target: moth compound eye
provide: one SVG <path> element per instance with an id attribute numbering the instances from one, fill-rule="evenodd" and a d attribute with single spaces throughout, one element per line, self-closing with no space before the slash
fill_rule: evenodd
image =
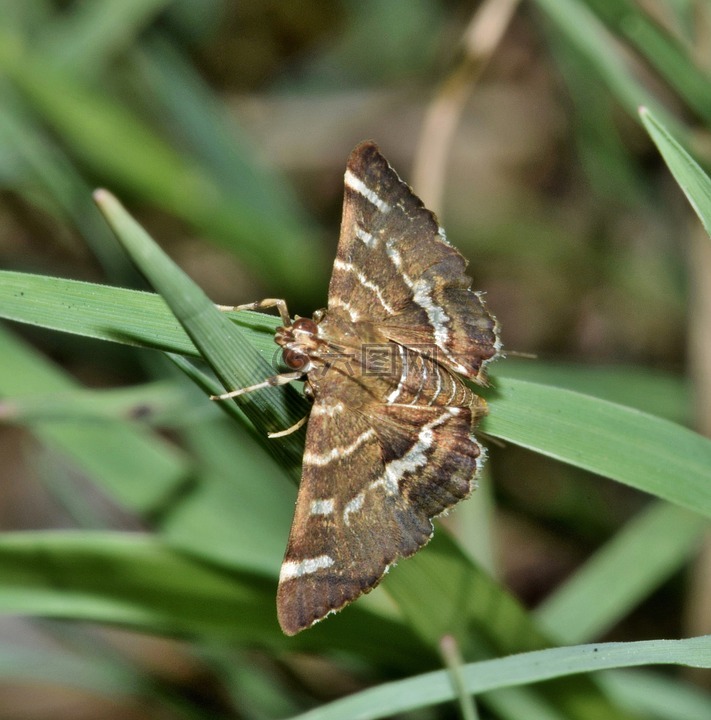
<path id="1" fill-rule="evenodd" d="M 308 318 L 300 318 L 295 320 L 293 324 L 293 329 L 296 331 L 300 331 L 315 334 L 317 333 L 317 327 L 316 323 L 312 320 Z"/>
<path id="2" fill-rule="evenodd" d="M 303 370 L 309 365 L 309 358 L 307 354 L 298 350 L 290 349 L 284 350 L 282 355 L 284 363 L 289 367 L 295 370 Z"/>

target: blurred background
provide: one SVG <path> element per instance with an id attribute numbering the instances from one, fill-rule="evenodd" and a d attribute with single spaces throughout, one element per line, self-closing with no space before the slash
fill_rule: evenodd
<path id="1" fill-rule="evenodd" d="M 501 323 L 505 349 L 536 356 L 504 359 L 491 372 L 569 387 L 627 404 L 709 433 L 709 252 L 705 235 L 635 116 L 639 103 L 661 108 L 704 163 L 710 160 L 711 7 L 693 0 L 476 2 L 456 0 L 357 0 L 282 2 L 275 0 L 95 0 L 91 2 L 28 0 L 0 5 L 0 265 L 2 269 L 147 290 L 91 202 L 93 188 L 108 187 L 215 302 L 234 305 L 265 297 L 284 297 L 293 316 L 325 306 L 329 273 L 338 237 L 345 159 L 359 141 L 373 138 L 401 177 L 436 211 L 450 239 L 470 261 L 470 273 Z M 174 478 L 141 502 L 92 476 L 91 458 L 79 463 L 41 422 L 7 422 L 0 429 L 0 530 L 149 530 L 214 563 L 239 566 L 250 515 L 267 513 L 274 528 L 264 552 L 277 574 L 295 489 L 237 426 L 223 424 L 199 393 L 159 394 L 178 378 L 156 354 L 17 324 L 7 324 L 1 342 L 82 388 L 139 390 L 120 407 L 135 407 L 147 382 L 146 397 L 168 408 L 149 431 L 174 462 Z M 257 642 L 209 643 L 89 624 L 0 617 L 0 718 L 79 718 L 278 717 L 410 670 L 395 663 L 376 669 L 353 658 L 288 657 Z M 480 509 L 461 510 L 450 523 L 506 587 L 532 608 L 642 509 L 648 499 L 632 490 L 514 447 L 491 446 Z M 709 632 L 708 558 L 688 552 L 625 617 L 599 637 L 623 641 Z M 219 478 L 216 494 L 185 505 L 185 476 L 202 477 L 207 466 Z M 230 451 L 215 461 L 202 423 L 216 423 Z M 467 538 L 471 521 L 486 524 L 486 537 Z M 280 506 L 272 513 L 263 492 Z M 230 478 L 230 462 L 244 471 Z"/>

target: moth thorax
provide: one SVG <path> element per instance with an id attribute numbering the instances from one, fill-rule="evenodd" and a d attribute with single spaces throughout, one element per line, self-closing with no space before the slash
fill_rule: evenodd
<path id="1" fill-rule="evenodd" d="M 307 318 L 297 318 L 291 326 L 278 328 L 275 334 L 275 340 L 283 349 L 282 355 L 283 361 L 289 368 L 306 373 L 312 368 L 311 355 L 317 348 L 319 344 L 318 333 L 318 327 L 314 320 Z"/>

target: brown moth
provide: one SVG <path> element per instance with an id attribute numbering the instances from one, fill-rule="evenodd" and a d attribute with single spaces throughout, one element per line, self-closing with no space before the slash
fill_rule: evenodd
<path id="1" fill-rule="evenodd" d="M 341 232 L 328 293 L 328 307 L 307 318 L 290 319 L 283 300 L 266 300 L 239 308 L 278 306 L 284 324 L 274 335 L 292 371 L 220 397 L 226 397 L 302 378 L 313 404 L 308 421 L 302 477 L 289 541 L 281 569 L 277 599 L 278 619 L 285 634 L 294 635 L 374 588 L 396 560 L 413 555 L 433 534 L 432 520 L 472 492 L 484 452 L 471 433 L 487 410 L 486 402 L 471 391 L 459 376 L 485 385 L 485 365 L 501 351 L 497 323 L 465 274 L 466 260 L 447 240 L 435 217 L 386 162 L 373 142 L 364 142 L 354 149 L 347 162 Z"/>

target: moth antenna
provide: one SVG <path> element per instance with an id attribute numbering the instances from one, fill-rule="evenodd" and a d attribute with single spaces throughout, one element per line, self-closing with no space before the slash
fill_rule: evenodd
<path id="1" fill-rule="evenodd" d="M 536 353 L 524 352 L 526 351 L 505 350 L 505 357 L 516 357 L 524 359 L 538 359 L 538 355 Z"/>

